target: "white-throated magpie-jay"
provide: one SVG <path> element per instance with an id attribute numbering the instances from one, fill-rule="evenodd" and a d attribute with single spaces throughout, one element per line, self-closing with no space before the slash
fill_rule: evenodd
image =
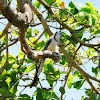
<path id="1" fill-rule="evenodd" d="M 59 46 L 61 36 L 64 36 L 60 33 L 62 32 L 57 32 L 49 38 L 45 45 L 44 49 L 42 50 L 49 50 L 56 53 L 59 53 L 59 48 L 58 44 Z M 41 72 L 44 65 L 44 63 L 45 59 L 42 59 L 40 65 L 40 66 L 37 71 L 33 81 L 30 87 L 32 87 L 34 85 L 38 78 Z"/>

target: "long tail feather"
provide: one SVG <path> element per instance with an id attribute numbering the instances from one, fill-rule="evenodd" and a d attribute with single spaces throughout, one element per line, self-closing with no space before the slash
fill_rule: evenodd
<path id="1" fill-rule="evenodd" d="M 31 85 L 30 84 L 30 88 L 33 86 L 35 86 L 38 80 L 38 78 L 40 74 L 42 71 L 44 65 L 44 61 L 46 60 L 42 59 L 40 63 L 40 64 L 39 68 L 36 68 L 36 73 L 33 81 Z"/>

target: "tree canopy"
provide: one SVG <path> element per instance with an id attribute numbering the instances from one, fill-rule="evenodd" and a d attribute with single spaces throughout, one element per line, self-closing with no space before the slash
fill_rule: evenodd
<path id="1" fill-rule="evenodd" d="M 64 5 L 68 2 L 64 2 L 61 0 L 15 0 L 17 5 L 12 5 L 12 0 L 0 0 L 0 20 L 1 28 L 4 24 L 4 29 L 0 30 L 0 100 L 58 100 L 70 100 L 67 96 L 68 90 L 66 88 L 80 90 L 81 88 L 86 95 L 80 95 L 81 100 L 100 100 L 100 9 L 94 7 L 90 1 L 83 5 L 81 4 L 76 5 L 71 0 L 68 4 L 68 8 Z M 59 61 L 58 57 L 54 53 L 48 50 L 42 51 L 47 40 L 47 39 L 57 31 L 61 31 L 64 36 L 61 39 L 60 51 L 61 57 Z M 38 83 L 30 89 L 30 85 L 35 77 L 34 76 L 36 72 L 36 68 L 40 63 L 40 59 L 43 59 L 44 57 L 46 58 L 43 69 L 39 77 Z M 23 92 L 26 90 L 32 92 L 32 96 Z M 13 48 L 16 46 L 21 47 L 14 51 L 11 47 Z"/>

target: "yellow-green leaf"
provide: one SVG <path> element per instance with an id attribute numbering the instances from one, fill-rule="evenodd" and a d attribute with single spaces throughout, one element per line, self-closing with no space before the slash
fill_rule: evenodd
<path id="1" fill-rule="evenodd" d="M 23 58 L 25 54 L 20 50 L 19 51 L 19 55 L 20 59 L 24 59 Z"/>

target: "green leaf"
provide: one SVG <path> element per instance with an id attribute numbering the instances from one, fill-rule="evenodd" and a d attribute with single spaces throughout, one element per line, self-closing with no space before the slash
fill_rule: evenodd
<path id="1" fill-rule="evenodd" d="M 72 87 L 73 80 L 73 76 L 71 75 L 69 75 L 67 84 L 69 89 Z"/>
<path id="2" fill-rule="evenodd" d="M 20 50 L 19 51 L 19 55 L 20 59 L 24 59 L 23 58 L 25 54 Z"/>
<path id="3" fill-rule="evenodd" d="M 48 33 L 46 31 L 44 34 L 46 39 L 47 38 L 48 40 L 49 36 Z"/>
<path id="4" fill-rule="evenodd" d="M 41 89 L 42 94 L 43 96 L 43 100 L 59 100 L 59 99 L 52 89 Z M 40 99 L 39 98 L 39 100 L 40 100 Z"/>
<path id="5" fill-rule="evenodd" d="M 22 80 L 24 81 L 29 80 L 31 79 L 29 78 L 23 78 Z"/>
<path id="6" fill-rule="evenodd" d="M 84 31 L 86 30 L 84 28 L 83 30 L 79 31 L 78 30 L 75 34 L 78 38 L 82 39 Z M 75 37 L 74 39 L 72 35 L 70 38 L 70 40 L 74 45 L 78 43 L 79 42 L 75 40 Z"/>
<path id="7" fill-rule="evenodd" d="M 90 96 L 91 94 L 91 90 L 89 89 L 85 89 L 85 91 L 86 95 Z"/>
<path id="8" fill-rule="evenodd" d="M 60 59 L 60 64 L 64 65 L 65 64 L 67 59 L 66 58 L 63 54 L 62 57 L 61 61 Z"/>
<path id="9" fill-rule="evenodd" d="M 87 6 L 83 6 L 81 10 L 82 11 L 89 13 L 91 12 L 91 8 Z"/>
<path id="10" fill-rule="evenodd" d="M 60 5 L 62 1 L 60 0 L 56 0 L 56 3 Z"/>
<path id="11" fill-rule="evenodd" d="M 46 3 L 50 5 L 56 1 L 54 0 L 44 0 Z"/>
<path id="12" fill-rule="evenodd" d="M 82 75 L 78 72 L 80 71 L 75 70 L 73 74 L 74 76 L 80 78 L 78 79 L 83 79 Z"/>
<path id="13" fill-rule="evenodd" d="M 84 82 L 84 78 L 83 80 L 78 81 L 74 83 L 74 88 L 79 89 L 81 88 Z"/>
<path id="14" fill-rule="evenodd" d="M 0 88 L 8 88 L 8 86 L 7 82 L 6 82 L 2 80 L 1 82 L 0 80 Z"/>
<path id="15" fill-rule="evenodd" d="M 9 62 L 14 63 L 15 63 L 16 59 L 16 57 L 12 55 L 9 55 L 8 60 L 9 58 Z"/>
<path id="16" fill-rule="evenodd" d="M 100 34 L 100 28 L 99 30 L 97 30 L 93 33 L 96 34 Z"/>
<path id="17" fill-rule="evenodd" d="M 91 21 L 92 25 L 95 25 L 96 19 L 94 16 L 91 16 Z"/>
<path id="18" fill-rule="evenodd" d="M 5 81 L 7 82 L 8 86 L 10 86 L 11 78 L 9 76 Z"/>
<path id="19" fill-rule="evenodd" d="M 18 100 L 34 100 L 32 99 L 31 98 L 29 95 L 25 94 L 21 94 L 18 98 Z"/>
<path id="20" fill-rule="evenodd" d="M 78 13 L 79 12 L 77 8 L 72 1 L 69 3 L 70 12 L 74 15 Z"/>
<path id="21" fill-rule="evenodd" d="M 86 15 L 88 15 L 84 12 L 82 11 L 78 13 L 76 17 L 77 21 L 80 22 L 84 20 Z"/>
<path id="22" fill-rule="evenodd" d="M 0 95 L 1 93 L 4 97 L 11 96 L 13 95 L 6 89 L 0 88 Z"/>
<path id="23" fill-rule="evenodd" d="M 92 67 L 92 72 L 97 75 L 99 73 L 100 69 L 99 67 L 94 67 L 96 68 Z"/>
<path id="24" fill-rule="evenodd" d="M 97 100 L 97 93 L 94 92 L 91 98 L 91 100 Z"/>
<path id="25" fill-rule="evenodd" d="M 26 34 L 26 38 L 28 38 L 32 37 L 32 28 L 28 28 Z"/>
<path id="26" fill-rule="evenodd" d="M 94 13 L 95 9 L 92 4 L 91 2 L 87 2 L 84 6 L 81 6 L 81 11 L 82 11 L 86 12 L 90 14 L 91 12 L 91 14 Z"/>
<path id="27" fill-rule="evenodd" d="M 37 88 L 37 91 L 36 100 L 40 100 L 40 96 L 41 98 L 41 100 L 45 100 L 43 99 L 42 90 L 39 88 Z"/>
<path id="28" fill-rule="evenodd" d="M 54 71 L 54 75 L 58 80 L 60 77 L 60 71 L 57 69 L 55 69 Z"/>
<path id="29" fill-rule="evenodd" d="M 84 100 L 84 96 L 83 97 L 82 95 L 81 100 Z"/>
<path id="30" fill-rule="evenodd" d="M 16 94 L 17 90 L 17 88 L 18 82 L 17 84 L 12 86 L 9 91 L 13 94 Z"/>
<path id="31" fill-rule="evenodd" d="M 46 75 L 46 79 L 52 88 L 54 82 L 55 82 L 56 79 L 60 77 L 60 73 L 59 70 L 54 70 L 54 66 L 53 68 L 52 64 L 47 64 L 49 63 L 45 64 L 45 69 L 44 70 Z"/>
<path id="32" fill-rule="evenodd" d="M 34 67 L 34 65 L 32 64 L 30 65 L 29 65 L 25 71 L 26 72 L 27 72 L 31 71 Z"/>
<path id="33" fill-rule="evenodd" d="M 97 100 L 100 100 L 100 96 L 99 96 Z"/>
<path id="34" fill-rule="evenodd" d="M 43 41 L 38 41 L 37 45 L 34 45 L 34 49 L 35 48 L 38 50 L 43 50 L 43 48 L 45 44 L 45 42 Z"/>
<path id="35" fill-rule="evenodd" d="M 55 82 L 56 78 L 55 79 L 54 75 L 46 75 L 46 79 L 51 87 L 53 87 L 53 83 Z"/>
<path id="36" fill-rule="evenodd" d="M 12 68 L 12 64 L 7 64 L 6 67 L 6 71 L 10 70 Z"/>
<path id="37" fill-rule="evenodd" d="M 49 73 L 54 73 L 54 69 L 52 65 L 51 64 L 47 64 L 46 67 L 46 71 Z"/>
<path id="38" fill-rule="evenodd" d="M 2 60 L 3 56 L 0 55 L 0 62 Z"/>
<path id="39" fill-rule="evenodd" d="M 24 72 L 27 68 L 25 64 L 24 67 L 23 65 L 20 69 L 20 72 Z"/>
<path id="40" fill-rule="evenodd" d="M 62 87 L 60 87 L 59 90 L 61 93 L 65 93 L 65 89 Z"/>
<path id="41" fill-rule="evenodd" d="M 79 38 L 81 39 L 83 35 L 84 30 L 82 31 L 76 32 L 75 35 Z"/>
<path id="42" fill-rule="evenodd" d="M 27 59 L 29 58 L 25 59 L 27 63 L 33 63 L 33 60 L 31 59 Z"/>
<path id="43" fill-rule="evenodd" d="M 6 70 L 4 70 L 0 76 L 0 80 L 2 80 L 6 78 L 7 74 L 6 75 Z"/>
<path id="44" fill-rule="evenodd" d="M 40 2 L 36 1 L 33 3 L 37 8 L 40 8 L 41 4 Z"/>
<path id="45" fill-rule="evenodd" d="M 70 0 L 69 7 L 71 8 L 75 8 L 75 6 L 73 2 L 71 1 Z"/>
<path id="46" fill-rule="evenodd" d="M 10 77 L 13 82 L 16 82 L 17 80 L 16 75 L 16 71 L 12 70 L 11 72 L 10 70 Z"/>
<path id="47" fill-rule="evenodd" d="M 69 39 L 70 37 L 67 33 L 63 32 L 61 33 L 65 36 L 60 38 L 62 39 L 60 39 L 62 43 Z"/>

